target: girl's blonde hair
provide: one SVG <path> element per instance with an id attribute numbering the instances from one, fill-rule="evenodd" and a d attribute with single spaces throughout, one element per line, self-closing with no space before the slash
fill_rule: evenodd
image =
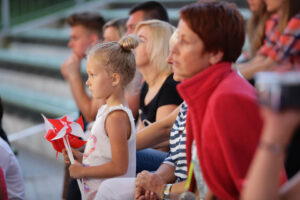
<path id="1" fill-rule="evenodd" d="M 250 44 L 250 47 L 251 57 L 254 57 L 260 48 L 263 45 L 265 37 L 265 25 L 268 19 L 270 18 L 271 14 L 271 13 L 267 11 L 266 6 L 266 4 L 262 1 L 258 11 L 256 11 L 252 12 L 252 16 L 251 17 L 247 23 L 247 31 Z"/>
<path id="2" fill-rule="evenodd" d="M 92 58 L 99 62 L 105 69 L 109 74 L 116 73 L 120 74 L 122 78 L 122 84 L 124 87 L 130 83 L 133 78 L 135 74 L 136 68 L 135 58 L 132 50 L 138 46 L 138 39 L 133 35 L 129 35 L 121 38 L 119 42 L 98 43 L 90 48 L 86 54 L 88 59 Z"/>
<path id="3" fill-rule="evenodd" d="M 158 70 L 162 72 L 171 73 L 172 71 L 172 66 L 166 62 L 169 52 L 169 43 L 168 43 L 171 36 L 175 30 L 175 27 L 168 23 L 163 21 L 157 20 L 146 20 L 148 21 L 143 21 L 138 24 L 135 30 L 136 35 L 140 28 L 145 26 L 149 28 L 150 32 L 151 38 L 148 39 L 147 50 L 150 56 L 150 62 L 154 64 L 154 66 L 156 66 Z"/>
<path id="4" fill-rule="evenodd" d="M 279 33 L 282 34 L 290 19 L 295 15 L 300 13 L 300 1 L 298 0 L 286 0 L 286 1 L 283 6 L 283 11 L 282 9 L 281 15 L 279 20 L 278 29 Z"/>

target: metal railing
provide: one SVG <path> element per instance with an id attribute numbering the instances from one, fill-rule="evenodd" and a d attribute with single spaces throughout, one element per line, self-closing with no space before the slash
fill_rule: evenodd
<path id="1" fill-rule="evenodd" d="M 48 15 L 57 11 L 65 9 L 75 5 L 78 5 L 85 2 L 90 0 L 1 0 L 0 9 L 1 13 L 0 18 L 0 32 L 4 33 L 8 33 L 12 26 L 19 24 Z"/>

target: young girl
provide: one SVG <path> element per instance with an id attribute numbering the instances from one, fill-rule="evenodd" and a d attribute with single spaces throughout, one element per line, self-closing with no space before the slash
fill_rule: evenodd
<path id="1" fill-rule="evenodd" d="M 93 199 L 102 181 L 108 178 L 121 176 L 126 177 L 134 177 L 136 165 L 136 145 L 134 120 L 131 112 L 126 102 L 124 95 L 124 91 L 126 86 L 132 79 L 135 73 L 136 68 L 134 55 L 131 49 L 135 48 L 139 43 L 133 36 L 129 36 L 122 39 L 118 42 L 100 43 L 94 46 L 89 50 L 87 58 L 87 65 L 88 81 L 86 82 L 94 98 L 99 99 L 105 99 L 106 103 L 99 110 L 94 124 L 90 134 L 83 154 L 76 150 L 72 151 L 77 162 L 71 165 L 69 169 L 71 177 L 76 178 L 83 178 L 84 190 L 86 199 Z"/>

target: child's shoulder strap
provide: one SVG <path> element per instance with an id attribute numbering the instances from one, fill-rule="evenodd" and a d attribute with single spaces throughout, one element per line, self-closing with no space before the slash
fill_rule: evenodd
<path id="1" fill-rule="evenodd" d="M 135 132 L 135 128 L 134 119 L 131 111 L 128 107 L 124 106 L 121 104 L 117 106 L 108 107 L 108 108 L 104 115 L 105 117 L 105 119 L 108 115 L 110 113 L 117 110 L 121 110 L 127 113 L 127 115 L 129 118 L 129 119 L 131 126 L 131 133 L 136 133 Z M 132 135 L 134 134 L 130 134 Z"/>
<path id="2" fill-rule="evenodd" d="M 122 110 L 126 112 L 131 122 L 132 120 L 134 121 L 132 113 L 130 109 L 126 107 L 121 104 L 117 106 L 115 106 L 109 107 L 106 112 L 105 114 L 106 116 L 110 113 L 117 110 Z"/>

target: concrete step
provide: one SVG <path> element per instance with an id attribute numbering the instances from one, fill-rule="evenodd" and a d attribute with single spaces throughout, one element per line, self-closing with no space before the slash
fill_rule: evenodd
<path id="1" fill-rule="evenodd" d="M 57 28 L 38 28 L 40 29 L 35 29 L 20 33 L 14 34 L 9 35 L 9 41 L 17 41 L 35 43 L 40 43 L 49 45 L 62 46 L 67 46 L 69 38 L 69 28 L 63 28 L 59 29 Z M 122 17 L 127 17 L 129 11 L 128 7 L 122 9 L 122 5 L 125 4 L 124 6 L 128 6 L 127 4 L 131 2 L 124 1 L 123 3 L 118 2 L 118 6 L 121 6 L 121 8 L 104 9 L 96 12 L 98 12 L 107 20 Z M 179 12 L 180 8 L 168 8 L 167 10 L 169 15 L 170 21 L 173 25 L 177 26 L 177 24 L 179 17 Z M 239 9 L 245 20 L 249 19 L 251 15 L 250 10 L 244 7 L 240 7 Z M 64 17 L 65 19 L 70 15 L 65 15 Z M 184 0 L 179 2 L 185 2 Z"/>
<path id="2" fill-rule="evenodd" d="M 37 114 L 42 113 L 55 117 L 59 117 L 66 114 L 77 112 L 77 108 L 75 103 L 73 99 L 68 84 L 64 80 L 55 78 L 48 76 L 42 76 L 30 73 L 24 72 L 19 72 L 12 70 L 4 69 L 0 68 L 0 95 L 4 104 L 9 106 L 15 111 L 24 111 L 28 113 L 28 114 L 33 113 Z"/>
<path id="3" fill-rule="evenodd" d="M 55 44 L 49 45 L 43 42 L 39 42 L 37 43 L 22 41 L 15 40 L 10 43 L 9 48 L 10 49 L 5 49 L 3 50 L 8 50 L 14 53 L 16 53 L 21 54 L 25 52 L 27 55 L 29 54 L 36 57 L 40 57 L 40 56 L 44 57 L 46 56 L 52 58 L 57 58 L 60 60 L 66 58 L 70 55 L 71 55 L 71 49 L 66 46 L 62 46 L 56 45 Z M 44 40 L 47 41 L 47 39 Z"/>
<path id="4" fill-rule="evenodd" d="M 67 114 L 76 113 L 77 109 L 75 102 L 71 99 L 69 99 L 53 96 L 46 93 L 41 93 L 21 87 L 12 86 L 7 84 L 0 84 L 0 95 L 4 104 L 8 104 L 17 108 L 25 109 L 32 112 L 41 113 L 54 117 L 59 117 Z"/>
<path id="5" fill-rule="evenodd" d="M 109 3 L 108 3 L 107 7 L 110 8 L 114 9 L 115 8 L 130 8 L 136 4 L 143 2 L 139 0 L 130 0 L 122 1 L 118 0 L 114 0 Z M 184 6 L 185 5 L 196 2 L 195 0 L 160 0 L 159 2 L 163 4 L 166 8 L 180 8 Z"/>
<path id="6" fill-rule="evenodd" d="M 56 71 L 60 69 L 60 65 L 63 61 L 63 57 L 48 57 L 47 55 L 41 56 L 42 55 L 37 56 L 37 55 L 26 52 L 21 52 L 3 49 L 0 49 L 0 62 L 8 64 L 17 65 L 29 68 L 36 68 L 48 70 L 54 70 Z"/>
<path id="7" fill-rule="evenodd" d="M 17 158 L 21 167 L 23 175 L 25 187 L 25 191 L 26 199 L 31 200 L 48 200 L 61 199 L 62 195 L 63 186 L 64 170 L 64 165 L 61 160 L 59 161 L 55 159 L 55 153 L 50 148 L 52 148 L 50 144 L 46 144 L 49 148 L 47 149 L 38 149 L 35 151 L 31 151 L 26 148 L 21 147 L 17 146 L 19 153 Z M 52 151 L 52 158 L 46 157 L 38 153 L 38 152 L 42 151 Z M 35 145 L 46 139 L 41 137 L 38 142 L 34 143 L 32 141 L 28 144 Z"/>
<path id="8" fill-rule="evenodd" d="M 163 4 L 166 8 L 180 8 L 186 5 L 197 2 L 195 1 L 197 0 L 160 0 L 159 2 Z M 139 3 L 143 2 L 139 0 L 127 0 L 125 1 L 115 0 L 108 3 L 108 7 L 111 8 L 129 8 L 138 3 Z M 240 8 L 247 8 L 247 3 L 246 1 L 236 0 L 223 0 L 225 1 L 234 3 Z M 142 0 L 145 1 L 147 0 Z"/>
<path id="9" fill-rule="evenodd" d="M 54 77 L 45 75 L 38 75 L 33 73 L 29 73 L 25 72 L 12 70 L 10 69 L 6 69 L 0 68 L 0 85 L 9 85 L 13 87 L 21 87 L 25 89 L 29 89 L 35 92 L 40 93 L 47 93 L 48 95 L 60 97 L 61 98 L 72 99 L 72 95 L 69 87 L 66 81 L 62 79 L 58 79 Z"/>
<path id="10" fill-rule="evenodd" d="M 28 42 L 35 43 L 41 43 L 50 45 L 61 46 L 67 46 L 67 45 L 69 38 L 70 30 L 67 28 L 35 28 L 37 29 L 32 29 L 28 31 L 21 33 L 14 33 L 9 35 L 8 39 L 14 41 Z"/>
<path id="11" fill-rule="evenodd" d="M 25 52 L 19 50 L 1 49 L 0 50 L 0 67 L 3 68 L 16 68 L 17 70 L 26 71 L 32 72 L 32 70 L 37 70 L 37 73 L 48 73 L 48 72 L 56 74 L 56 75 L 61 77 L 60 72 L 61 65 L 67 57 L 66 55 L 57 56 L 53 55 L 46 54 L 42 51 L 37 48 L 31 48 L 35 51 L 32 52 L 31 53 L 29 49 Z M 81 67 L 81 71 L 84 76 L 86 73 L 85 67 L 85 63 L 83 62 Z M 55 53 L 59 55 L 59 51 Z"/>
<path id="12" fill-rule="evenodd" d="M 32 29 L 25 32 L 20 33 L 16 33 L 10 34 L 8 38 L 8 42 L 13 41 L 17 41 L 35 43 L 39 43 L 58 46 L 67 46 L 68 41 L 70 32 L 69 28 L 65 26 L 64 28 L 49 28 L 45 27 Z M 128 15 L 129 8 L 125 8 L 121 8 L 105 9 L 98 10 L 93 12 L 97 12 L 103 16 L 107 21 L 113 19 L 123 17 L 127 17 Z M 168 9 L 168 12 L 170 20 L 174 25 L 176 25 L 179 17 L 179 10 L 178 8 L 172 9 Z M 66 20 L 66 18 L 71 14 L 67 12 L 62 16 L 63 18 L 59 20 Z"/>

